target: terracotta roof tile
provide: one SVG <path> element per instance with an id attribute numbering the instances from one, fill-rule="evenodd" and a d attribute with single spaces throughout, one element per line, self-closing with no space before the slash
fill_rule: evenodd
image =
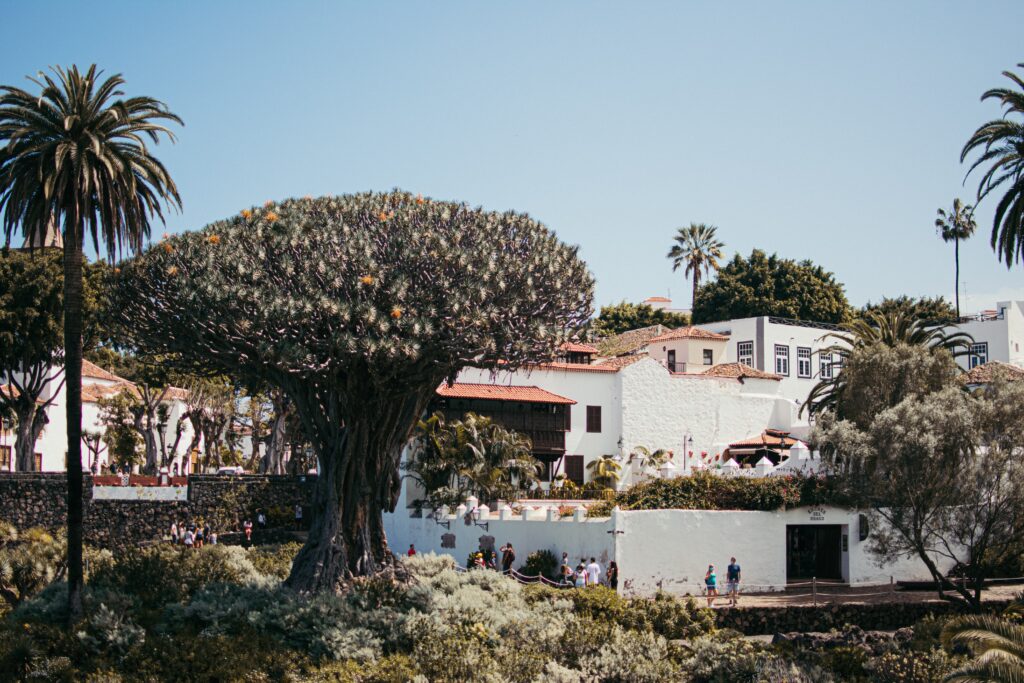
<path id="1" fill-rule="evenodd" d="M 648 298 L 644 300 L 644 303 L 653 302 L 660 302 L 671 303 L 672 300 L 669 298 L 657 296 L 653 296 Z"/>
<path id="2" fill-rule="evenodd" d="M 699 327 L 691 326 L 676 329 L 662 335 L 650 339 L 648 343 L 652 343 L 677 339 L 693 339 L 720 340 L 724 341 L 730 338 L 726 335 L 719 334 Z"/>
<path id="3" fill-rule="evenodd" d="M 443 383 L 435 392 L 442 397 L 536 403 L 575 404 L 574 400 L 552 393 L 535 386 L 517 386 L 486 384 L 456 383 L 451 386 Z"/>
<path id="4" fill-rule="evenodd" d="M 82 376 L 97 379 L 118 382 L 127 382 L 127 380 L 123 379 L 84 359 L 82 360 Z"/>
<path id="5" fill-rule="evenodd" d="M 581 372 L 591 372 L 600 373 L 617 372 L 619 368 L 609 367 L 604 364 L 584 364 L 557 362 L 541 363 L 533 367 L 536 369 L 552 371 Z"/>
<path id="6" fill-rule="evenodd" d="M 787 449 L 797 443 L 797 439 L 790 437 L 784 433 L 765 431 L 759 435 L 728 444 L 729 448 L 758 447 L 780 447 Z"/>
<path id="7" fill-rule="evenodd" d="M 621 333 L 602 340 L 598 344 L 600 353 L 605 356 L 618 356 L 633 353 L 644 348 L 648 344 L 649 340 L 666 332 L 668 328 L 659 324 Z"/>
<path id="8" fill-rule="evenodd" d="M 133 385 L 126 383 L 120 383 L 113 385 L 87 384 L 83 384 L 81 394 L 83 403 L 94 403 L 101 399 L 110 398 L 123 392 L 127 392 L 133 396 L 138 397 L 138 391 Z"/>
<path id="9" fill-rule="evenodd" d="M 1010 381 L 1019 381 L 1024 380 L 1024 369 L 1005 363 L 997 361 L 992 361 L 975 367 L 961 375 L 960 381 L 965 384 L 986 384 L 1000 378 Z"/>
<path id="10" fill-rule="evenodd" d="M 638 354 L 601 359 L 596 361 L 600 367 L 608 367 L 620 370 L 648 357 L 647 353 Z"/>
<path id="11" fill-rule="evenodd" d="M 563 351 L 573 353 L 582 353 L 597 354 L 598 351 L 597 347 L 587 344 L 575 342 L 565 342 L 560 346 L 560 350 Z"/>
<path id="12" fill-rule="evenodd" d="M 712 366 L 701 374 L 707 376 L 727 378 L 751 378 L 775 380 L 780 381 L 782 376 L 762 371 L 744 364 L 732 362 Z"/>

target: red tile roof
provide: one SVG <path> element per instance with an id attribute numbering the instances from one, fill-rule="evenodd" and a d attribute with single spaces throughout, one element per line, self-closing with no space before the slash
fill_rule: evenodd
<path id="1" fill-rule="evenodd" d="M 575 404 L 574 400 L 552 393 L 535 386 L 517 386 L 486 384 L 456 383 L 451 386 L 443 383 L 436 391 L 437 395 L 447 398 L 457 398 L 536 403 Z"/>
<path id="2" fill-rule="evenodd" d="M 644 303 L 651 302 L 664 302 L 671 303 L 671 299 L 666 297 L 654 296 L 655 297 L 650 297 L 644 300 Z"/>
<path id="3" fill-rule="evenodd" d="M 960 381 L 965 384 L 988 384 L 999 378 L 1009 381 L 1019 381 L 1024 380 L 1024 369 L 1009 364 L 996 361 L 992 361 L 975 367 L 960 376 Z"/>
<path id="4" fill-rule="evenodd" d="M 82 376 L 97 379 L 118 382 L 127 382 L 127 380 L 123 379 L 84 359 L 82 360 Z"/>
<path id="5" fill-rule="evenodd" d="M 797 439 L 788 436 L 788 433 L 766 430 L 759 435 L 728 444 L 729 448 L 758 447 L 771 447 L 787 449 L 797 443 Z"/>
<path id="6" fill-rule="evenodd" d="M 729 339 L 728 335 L 723 335 L 706 330 L 702 328 L 691 326 L 680 328 L 659 336 L 650 339 L 648 343 L 653 343 L 677 339 L 694 339 L 717 340 L 725 341 Z"/>
<path id="7" fill-rule="evenodd" d="M 138 397 L 138 392 L 134 385 L 123 383 L 114 385 L 83 384 L 81 392 L 81 399 L 83 403 L 94 403 L 103 398 L 110 398 L 125 391 L 134 396 Z"/>
<path id="8" fill-rule="evenodd" d="M 573 342 L 565 342 L 560 346 L 560 350 L 563 351 L 573 353 L 583 353 L 594 354 L 598 353 L 598 349 L 594 346 L 588 344 Z"/>
<path id="9" fill-rule="evenodd" d="M 618 370 L 633 364 L 648 357 L 646 353 L 639 354 L 602 359 L 598 359 L 599 367 L 610 368 L 614 368 Z"/>
<path id="10" fill-rule="evenodd" d="M 701 374 L 707 376 L 727 378 L 751 378 L 775 380 L 781 380 L 782 376 L 762 371 L 744 364 L 732 362 L 712 366 Z"/>
<path id="11" fill-rule="evenodd" d="M 617 372 L 619 368 L 609 367 L 604 364 L 584 364 L 557 362 L 551 362 L 549 363 L 543 363 L 533 367 L 536 369 L 554 371 L 583 372 L 593 372 L 600 373 Z"/>

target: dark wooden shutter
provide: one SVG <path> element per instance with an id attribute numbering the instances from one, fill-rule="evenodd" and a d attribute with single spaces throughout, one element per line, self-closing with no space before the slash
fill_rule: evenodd
<path id="1" fill-rule="evenodd" d="M 564 409 L 565 411 L 565 431 L 571 431 L 571 419 L 572 405 L 565 405 Z"/>
<path id="2" fill-rule="evenodd" d="M 601 406 L 587 406 L 587 432 L 598 433 L 602 431 L 601 418 Z"/>
<path id="3" fill-rule="evenodd" d="M 584 468 L 583 455 L 566 455 L 564 462 L 566 478 L 572 481 L 577 485 L 582 486 L 584 482 Z"/>

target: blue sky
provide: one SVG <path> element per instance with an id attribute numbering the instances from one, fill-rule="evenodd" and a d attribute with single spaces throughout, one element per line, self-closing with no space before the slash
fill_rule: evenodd
<path id="1" fill-rule="evenodd" d="M 999 114 L 995 104 L 978 102 L 983 90 L 1004 83 L 1000 72 L 1024 60 L 1024 2 L 701 3 L 661 2 L 125 2 L 3 2 L 6 28 L 0 47 L 0 83 L 24 84 L 24 77 L 52 64 L 95 63 L 128 79 L 128 92 L 159 97 L 186 120 L 177 145 L 159 149 L 183 192 L 184 211 L 169 218 L 168 232 L 194 229 L 270 198 L 400 188 L 492 208 L 525 210 L 577 245 L 597 278 L 597 305 L 671 293 L 678 305 L 689 306 L 689 288 L 665 257 L 676 227 L 695 221 L 717 224 L 728 255 L 758 247 L 791 258 L 812 260 L 835 272 L 854 305 L 897 294 L 953 296 L 953 251 L 933 233 L 935 210 L 958 196 L 971 200 L 975 185 L 964 185 L 959 149 L 977 125 Z M 1024 265 L 1008 272 L 988 247 L 992 206 L 981 204 L 978 235 L 960 250 L 966 310 L 990 307 L 997 298 L 1024 297 Z"/>

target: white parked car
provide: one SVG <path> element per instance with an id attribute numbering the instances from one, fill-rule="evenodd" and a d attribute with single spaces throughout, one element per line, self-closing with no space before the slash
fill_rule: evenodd
<path id="1" fill-rule="evenodd" d="M 217 474 L 241 475 L 245 473 L 244 467 L 239 466 L 224 466 L 226 467 L 221 467 L 217 470 Z"/>

